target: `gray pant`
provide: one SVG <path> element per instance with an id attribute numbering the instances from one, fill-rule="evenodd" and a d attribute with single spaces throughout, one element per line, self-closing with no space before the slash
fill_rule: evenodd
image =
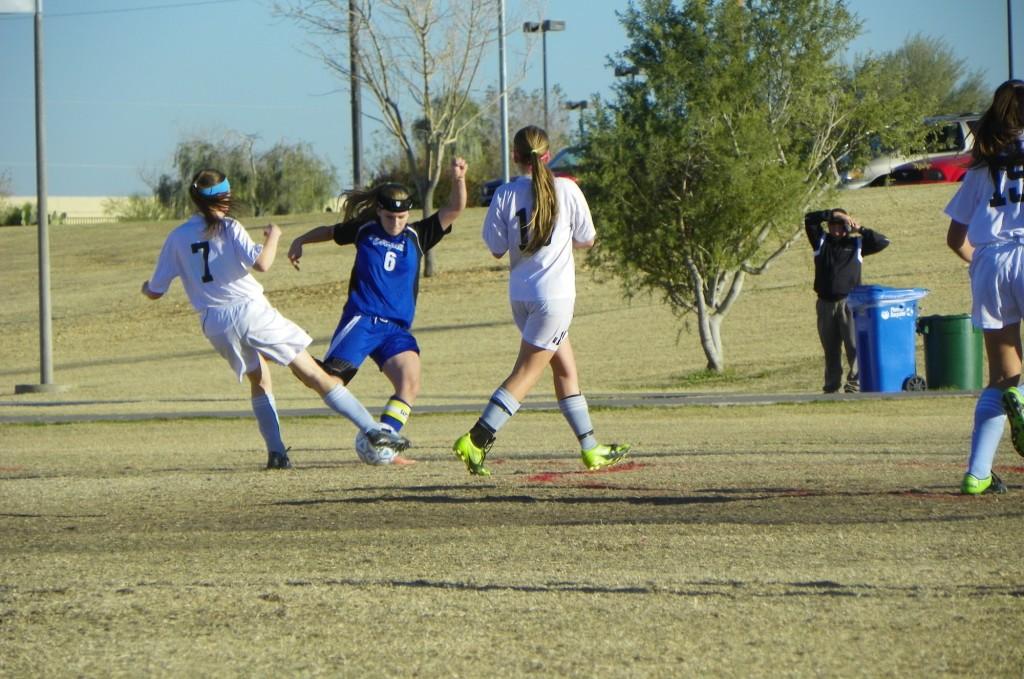
<path id="1" fill-rule="evenodd" d="M 846 376 L 846 391 L 857 391 L 859 387 L 859 376 L 856 353 L 853 315 L 845 300 L 829 301 L 818 299 L 816 305 L 818 334 L 824 351 L 825 363 L 823 392 L 830 393 L 838 391 L 843 384 L 842 352 L 845 348 L 849 371 Z"/>

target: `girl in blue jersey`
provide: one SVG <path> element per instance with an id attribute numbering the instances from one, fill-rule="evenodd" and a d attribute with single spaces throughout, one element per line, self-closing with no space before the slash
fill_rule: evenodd
<path id="1" fill-rule="evenodd" d="M 945 211 L 951 220 L 947 233 L 947 245 L 969 265 L 972 296 L 972 322 L 983 331 L 990 380 L 976 402 L 970 455 L 960 492 L 971 495 L 1006 491 L 1006 486 L 991 469 L 1008 414 L 1011 425 L 1012 443 L 1019 454 L 1024 455 L 1024 396 L 1018 388 L 1022 367 L 1021 322 L 1024 317 L 1024 138 L 1024 80 L 1008 80 L 996 89 L 991 104 L 976 126 L 971 166 Z"/>
<path id="2" fill-rule="evenodd" d="M 386 404 L 381 419 L 381 423 L 397 433 L 406 424 L 420 388 L 421 367 L 418 344 L 412 332 L 422 256 L 447 235 L 466 204 L 466 161 L 456 157 L 451 164 L 452 188 L 448 204 L 428 218 L 412 223 L 408 221 L 412 201 L 410 192 L 400 184 L 386 183 L 367 190 L 347 191 L 343 222 L 330 226 L 319 226 L 296 238 L 289 247 L 288 258 L 298 270 L 305 244 L 332 241 L 341 246 L 353 245 L 356 250 L 347 297 L 339 323 L 321 363 L 327 372 L 340 378 L 347 385 L 354 377 L 366 357 L 370 357 L 393 385 L 395 391 Z"/>
<path id="3" fill-rule="evenodd" d="M 267 469 L 290 469 L 292 465 L 282 436 L 267 359 L 288 367 L 303 384 L 317 392 L 330 408 L 353 422 L 380 455 L 408 447 L 408 440 L 382 428 L 337 378 L 324 372 L 305 349 L 313 339 L 270 305 L 250 270 L 266 272 L 274 262 L 281 231 L 274 223 L 264 228 L 264 244 L 256 244 L 239 222 L 227 216 L 231 208 L 230 182 L 223 173 L 208 168 L 197 173 L 190 184 L 190 197 L 199 212 L 172 231 L 166 239 L 152 277 L 143 283 L 141 292 L 154 301 L 164 296 L 174 278 L 179 278 L 193 307 L 200 315 L 202 331 L 216 351 L 229 363 L 239 380 L 249 379 L 253 411 L 268 451 Z"/>

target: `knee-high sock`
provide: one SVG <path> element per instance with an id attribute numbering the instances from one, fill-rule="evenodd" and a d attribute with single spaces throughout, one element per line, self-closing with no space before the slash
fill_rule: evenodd
<path id="1" fill-rule="evenodd" d="M 335 412 L 342 415 L 354 423 L 363 432 L 375 429 L 379 426 L 372 416 L 353 394 L 342 384 L 338 384 L 323 397 L 324 402 Z"/>
<path id="2" fill-rule="evenodd" d="M 251 401 L 253 411 L 257 420 L 259 430 L 266 443 L 268 452 L 283 453 L 286 448 L 281 436 L 281 430 L 275 400 L 271 393 L 253 397 Z"/>
<path id="3" fill-rule="evenodd" d="M 381 422 L 390 426 L 393 431 L 399 432 L 407 422 L 411 414 L 411 406 L 396 395 L 393 395 L 386 404 L 383 412 L 381 416 Z"/>
<path id="4" fill-rule="evenodd" d="M 971 444 L 971 450 L 968 466 L 968 472 L 977 478 L 982 479 L 990 476 L 996 452 L 1005 427 L 1006 418 L 1002 405 L 1002 391 L 995 388 L 986 388 L 981 393 L 976 404 Z"/>
<path id="5" fill-rule="evenodd" d="M 521 405 L 515 397 L 501 386 L 492 395 L 487 405 L 470 433 L 474 444 L 481 447 L 490 444 L 496 434 L 518 410 Z"/>
<path id="6" fill-rule="evenodd" d="M 580 444 L 582 450 L 589 450 L 595 447 L 598 443 L 595 436 L 586 399 L 581 393 L 561 399 L 558 403 L 560 410 L 574 432 Z"/>

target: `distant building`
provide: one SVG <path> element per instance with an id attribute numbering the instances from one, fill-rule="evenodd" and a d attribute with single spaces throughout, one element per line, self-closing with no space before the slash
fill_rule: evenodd
<path id="1" fill-rule="evenodd" d="M 115 221 L 112 217 L 104 214 L 103 207 L 105 201 L 121 198 L 113 196 L 48 196 L 46 200 L 47 211 L 50 216 L 50 221 L 54 223 L 79 224 L 101 223 Z M 34 214 L 36 206 L 36 196 L 9 196 L 3 199 L 9 207 L 19 207 L 26 204 L 30 204 Z"/>

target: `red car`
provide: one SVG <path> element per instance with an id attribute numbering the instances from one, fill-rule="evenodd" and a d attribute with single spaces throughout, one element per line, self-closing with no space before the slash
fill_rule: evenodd
<path id="1" fill-rule="evenodd" d="M 973 146 L 973 131 L 980 117 L 975 113 L 953 116 L 936 116 L 925 119 L 925 123 L 929 128 L 925 142 L 925 152 L 915 156 L 893 155 L 882 153 L 862 168 L 844 170 L 842 174 L 842 187 L 847 189 L 917 183 L 955 182 L 960 180 L 966 170 L 957 169 L 962 164 L 965 169 L 970 160 L 970 153 Z"/>
<path id="2" fill-rule="evenodd" d="M 904 164 L 897 167 L 891 173 L 882 176 L 873 181 L 870 186 L 942 183 L 958 182 L 962 180 L 968 169 L 971 161 L 971 154 L 955 154 L 933 157 L 926 160 Z"/>

